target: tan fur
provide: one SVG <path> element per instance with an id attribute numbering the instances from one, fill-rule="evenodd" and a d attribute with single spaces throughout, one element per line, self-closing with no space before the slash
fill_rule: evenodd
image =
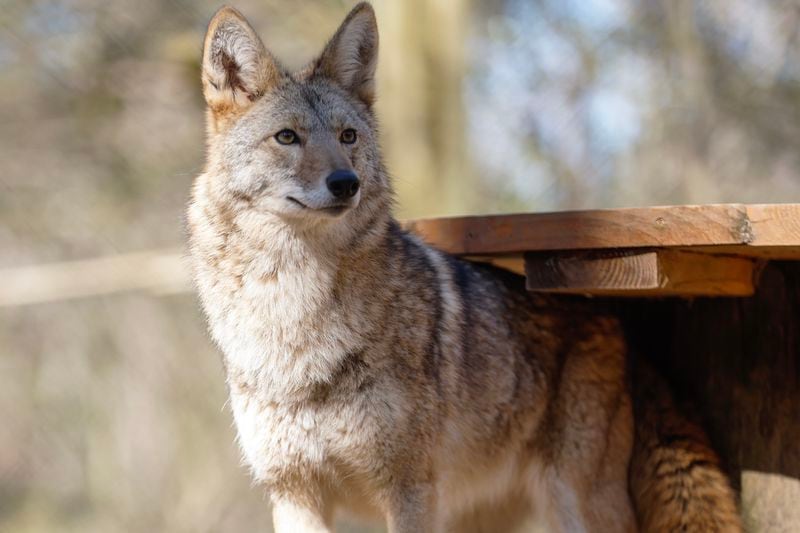
<path id="1" fill-rule="evenodd" d="M 687 488 L 670 486 L 672 477 L 659 475 L 658 456 L 683 458 L 671 443 L 657 445 L 661 419 L 649 417 L 644 443 L 635 443 L 632 403 L 626 376 L 626 347 L 617 320 L 570 300 L 531 296 L 517 276 L 449 257 L 402 231 L 391 215 L 392 187 L 380 157 L 373 109 L 378 33 L 370 5 L 357 5 L 318 59 L 297 73 L 288 73 L 274 60 L 239 12 L 223 7 L 211 21 L 204 49 L 203 82 L 209 108 L 208 157 L 205 172 L 196 179 L 188 212 L 190 247 L 196 283 L 212 336 L 224 354 L 232 408 L 244 457 L 255 480 L 270 491 L 277 532 L 329 531 L 337 508 L 384 518 L 393 533 L 512 527 L 526 512 L 536 512 L 553 531 L 635 531 L 638 517 L 647 532 L 724 523 L 737 531 L 732 495 L 714 460 L 709 460 Z M 333 199 L 324 182 L 333 170 L 353 170 L 361 180 L 359 192 L 345 203 Z M 663 503 L 677 489 L 691 502 L 694 494 L 709 495 L 724 503 L 724 516 L 705 506 L 706 518 Z M 299 143 L 282 145 L 275 134 L 287 128 L 297 132 Z M 703 446 L 687 450 L 693 460 L 714 455 Z M 355 129 L 356 143 L 340 142 L 342 130 Z"/>
<path id="2" fill-rule="evenodd" d="M 700 427 L 680 415 L 665 384 L 647 364 L 637 361 L 639 368 L 635 373 L 637 379 L 634 387 L 637 406 L 636 442 L 631 460 L 630 485 L 641 527 L 645 531 L 673 531 L 704 532 L 741 531 L 741 522 L 728 480 L 721 471 L 718 458 Z"/>

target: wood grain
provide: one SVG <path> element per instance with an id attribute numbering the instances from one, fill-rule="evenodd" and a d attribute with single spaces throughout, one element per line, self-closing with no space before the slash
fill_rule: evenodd
<path id="1" fill-rule="evenodd" d="M 754 294 L 754 261 L 748 258 L 719 256 L 670 250 L 657 250 L 633 251 L 629 250 L 616 252 L 600 251 L 582 252 L 530 253 L 525 255 L 526 284 L 527 290 L 536 291 L 598 295 L 633 296 L 747 296 Z"/>
<path id="2" fill-rule="evenodd" d="M 527 290 L 538 291 L 593 293 L 605 291 L 638 290 L 650 290 L 659 288 L 659 269 L 657 251 L 646 251 L 644 252 L 590 252 L 563 254 L 551 254 L 543 253 L 526 255 L 525 261 Z"/>
<path id="3" fill-rule="evenodd" d="M 749 258 L 729 256 L 721 256 L 671 250 L 658 250 L 659 276 L 659 291 L 666 294 L 683 295 L 730 296 L 753 296 L 755 289 L 757 263 Z"/>
<path id="4" fill-rule="evenodd" d="M 800 241 L 800 204 L 764 204 L 760 205 L 746 205 L 747 218 L 751 227 L 752 239 L 748 244 L 751 246 L 784 248 L 789 247 L 797 248 Z"/>
<path id="5" fill-rule="evenodd" d="M 525 275 L 525 262 L 523 254 L 504 254 L 500 255 L 485 255 L 463 256 L 463 259 L 475 262 L 487 263 L 523 276 Z"/>
<path id="6" fill-rule="evenodd" d="M 758 256 L 761 249 L 774 257 L 797 257 L 800 246 L 800 204 L 755 205 L 733 204 L 708 205 L 632 208 L 620 209 L 423 219 L 406 222 L 405 227 L 418 234 L 429 243 L 448 252 L 461 255 L 512 254 L 530 251 L 575 250 L 633 248 L 663 248 L 722 247 L 720 253 L 735 253 L 742 250 L 744 255 Z"/>

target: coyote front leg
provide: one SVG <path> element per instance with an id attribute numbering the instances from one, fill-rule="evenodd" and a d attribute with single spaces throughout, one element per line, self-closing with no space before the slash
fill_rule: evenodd
<path id="1" fill-rule="evenodd" d="M 272 514 L 275 533 L 332 533 L 329 517 L 326 517 L 324 510 L 318 506 L 302 502 L 296 499 L 272 496 Z"/>
<path id="2" fill-rule="evenodd" d="M 387 520 L 387 524 L 389 533 L 440 533 L 444 531 L 443 525 L 440 523 L 441 517 L 436 511 L 436 492 L 433 486 L 425 484 L 405 488 L 399 491 L 391 498 Z"/>

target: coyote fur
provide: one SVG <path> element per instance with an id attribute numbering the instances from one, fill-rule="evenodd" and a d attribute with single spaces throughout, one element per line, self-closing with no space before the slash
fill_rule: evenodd
<path id="1" fill-rule="evenodd" d="M 277 532 L 331 531 L 335 512 L 341 508 L 385 519 L 390 532 L 501 531 L 519 527 L 522 516 L 533 513 L 552 531 L 739 531 L 735 497 L 702 431 L 679 415 L 657 378 L 646 389 L 650 407 L 639 410 L 629 380 L 627 347 L 618 320 L 573 300 L 528 294 L 521 279 L 507 272 L 467 262 L 434 249 L 402 229 L 392 215 L 393 187 L 380 153 L 374 103 L 378 33 L 373 9 L 364 2 L 354 7 L 318 58 L 297 72 L 289 72 L 273 57 L 239 11 L 225 6 L 211 20 L 203 46 L 202 81 L 207 107 L 207 164 L 193 186 L 187 220 L 194 277 L 212 337 L 222 351 L 239 444 L 254 481 L 268 490 Z"/>

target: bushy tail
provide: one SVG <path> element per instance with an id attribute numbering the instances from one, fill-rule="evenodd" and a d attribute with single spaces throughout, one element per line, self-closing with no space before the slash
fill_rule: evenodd
<path id="1" fill-rule="evenodd" d="M 733 491 L 716 455 L 701 427 L 680 414 L 665 382 L 643 360 L 634 363 L 633 384 L 635 419 L 635 441 L 629 474 L 630 489 L 641 532 L 741 532 L 742 528 Z"/>

